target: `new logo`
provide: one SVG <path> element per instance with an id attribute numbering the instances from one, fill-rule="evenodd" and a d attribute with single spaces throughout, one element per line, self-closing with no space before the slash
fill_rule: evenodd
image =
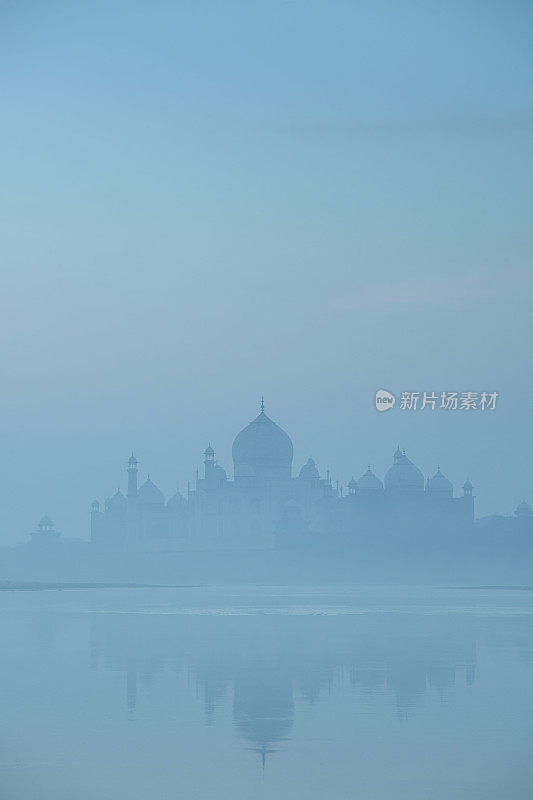
<path id="1" fill-rule="evenodd" d="M 376 392 L 375 397 L 375 405 L 377 410 L 381 412 L 389 410 L 393 408 L 395 404 L 396 400 L 395 396 L 391 393 L 384 389 L 381 389 Z"/>

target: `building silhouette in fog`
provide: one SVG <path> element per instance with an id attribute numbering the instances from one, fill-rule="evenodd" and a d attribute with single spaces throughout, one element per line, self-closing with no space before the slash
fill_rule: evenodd
<path id="1" fill-rule="evenodd" d="M 314 542 L 333 535 L 342 536 L 391 528 L 437 530 L 449 528 L 462 529 L 472 525 L 474 518 L 473 485 L 467 479 L 460 497 L 454 497 L 453 486 L 438 467 L 434 475 L 426 480 L 420 470 L 398 446 L 383 481 L 369 468 L 358 480 L 352 479 L 345 490 L 333 485 L 329 472 L 323 477 L 312 457 L 293 476 L 293 445 L 287 433 L 267 416 L 262 401 L 259 415 L 238 433 L 233 442 L 233 481 L 217 459 L 210 443 L 204 451 L 203 476 L 197 476 L 195 485 L 185 498 L 178 490 L 166 503 L 163 494 L 150 478 L 138 486 L 138 463 L 133 453 L 128 462 L 126 495 L 119 490 L 106 500 L 102 510 L 97 500 L 93 502 L 91 518 L 91 539 L 96 545 L 123 548 L 160 549 L 267 548 Z"/>
<path id="2" fill-rule="evenodd" d="M 127 472 L 127 494 L 125 495 L 118 488 L 115 494 L 106 500 L 102 512 L 98 500 L 93 500 L 91 518 L 91 541 L 105 546 L 117 547 L 141 545 L 145 543 L 164 546 L 183 537 L 187 530 L 188 520 L 187 502 L 178 490 L 166 503 L 163 493 L 151 480 L 149 474 L 147 480 L 138 487 L 138 463 L 133 453 L 129 458 Z"/>
<path id="3" fill-rule="evenodd" d="M 35 545 L 49 545 L 58 542 L 61 536 L 60 532 L 55 529 L 54 523 L 48 515 L 44 515 L 39 521 L 37 529 L 31 533 L 31 542 Z"/>

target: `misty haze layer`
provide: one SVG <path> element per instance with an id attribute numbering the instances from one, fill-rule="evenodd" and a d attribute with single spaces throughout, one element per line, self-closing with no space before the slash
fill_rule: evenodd
<path id="1" fill-rule="evenodd" d="M 229 465 L 231 441 L 264 393 L 271 413 L 291 432 L 298 466 L 311 455 L 344 485 L 371 465 L 382 476 L 398 443 L 429 476 L 438 465 L 460 485 L 468 476 L 476 486 L 479 514 L 510 513 L 522 499 L 533 500 L 530 468 L 531 358 L 531 241 L 532 7 L 525 3 L 406 3 L 180 3 L 3 4 L 0 14 L 0 64 L 3 100 L 2 151 L 2 410 L 3 430 L 1 539 L 7 545 L 26 537 L 44 513 L 51 515 L 66 536 L 88 538 L 90 500 L 110 494 L 127 453 L 140 453 L 143 482 L 148 472 L 167 497 L 193 479 L 207 442 L 214 441 L 221 462 Z M 499 407 L 492 413 L 375 412 L 372 398 L 379 387 L 392 391 L 499 391 Z"/>

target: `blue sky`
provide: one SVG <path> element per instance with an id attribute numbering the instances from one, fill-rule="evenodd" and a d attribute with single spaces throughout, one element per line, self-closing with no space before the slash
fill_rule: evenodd
<path id="1" fill-rule="evenodd" d="M 268 412 L 293 436 L 296 468 L 310 455 L 344 482 L 363 473 L 369 460 L 383 476 L 398 441 L 428 475 L 438 464 L 458 487 L 468 475 L 474 483 L 479 513 L 510 512 L 523 497 L 533 502 L 531 467 L 531 212 L 532 54 L 533 6 L 524 2 L 97 2 L 5 3 L 0 6 L 0 78 L 2 87 L 1 314 L 3 483 L 0 536 L 6 542 L 23 538 L 45 510 L 69 536 L 86 535 L 89 504 L 124 484 L 123 469 L 131 448 L 165 493 L 187 487 L 209 439 L 228 471 L 232 438 L 254 415 L 264 393 Z M 502 398 L 494 414 L 375 413 L 372 393 L 381 386 L 393 390 L 498 390 Z"/>

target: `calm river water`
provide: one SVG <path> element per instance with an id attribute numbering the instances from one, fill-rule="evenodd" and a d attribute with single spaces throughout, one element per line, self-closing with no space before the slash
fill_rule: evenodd
<path id="1" fill-rule="evenodd" d="M 0 796 L 3 800 L 212 800 L 327 800 L 512 800 L 533 798 L 533 594 L 532 590 L 424 588 L 210 587 L 202 588 L 57 590 L 0 592 L 1 659 L 0 663 L 1 723 Z"/>

